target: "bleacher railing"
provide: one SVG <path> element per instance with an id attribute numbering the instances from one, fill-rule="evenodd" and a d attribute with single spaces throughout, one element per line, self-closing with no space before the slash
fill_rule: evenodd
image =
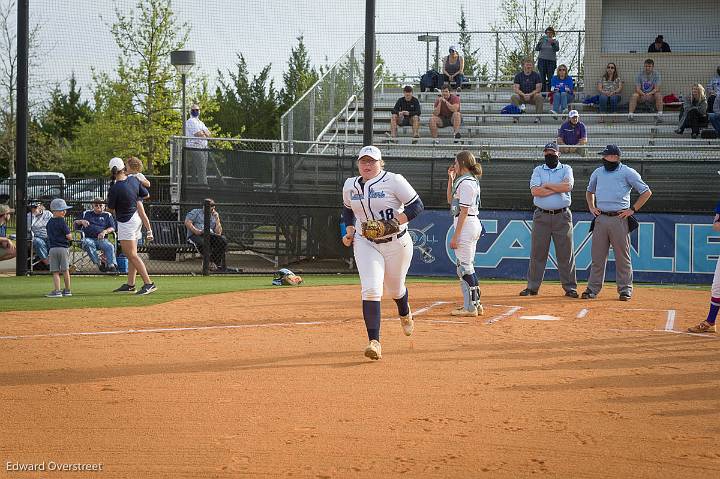
<path id="1" fill-rule="evenodd" d="M 411 82 L 430 69 L 442 72 L 442 58 L 448 55 L 448 49 L 453 44 L 461 49 L 460 53 L 466 60 L 465 76 L 476 82 L 487 84 L 511 81 L 513 77 L 520 69 L 518 61 L 527 56 L 537 59 L 536 45 L 544 33 L 543 31 L 505 30 L 507 31 L 467 31 L 468 40 L 465 52 L 459 40 L 461 31 L 395 32 L 378 32 L 376 35 L 378 51 L 385 64 L 385 78 L 391 82 L 394 78 L 398 85 Z M 563 30 L 558 32 L 556 37 L 560 44 L 557 60 L 558 65 L 565 64 L 569 67 L 569 74 L 582 81 L 585 34 L 585 30 Z"/>
<path id="2" fill-rule="evenodd" d="M 363 86 L 364 79 L 363 68 L 363 37 L 355 42 L 349 50 L 341 56 L 295 104 L 281 116 L 281 140 L 287 142 L 289 148 L 293 148 L 293 141 L 313 141 L 318 135 L 345 106 L 350 98 L 359 93 Z"/>

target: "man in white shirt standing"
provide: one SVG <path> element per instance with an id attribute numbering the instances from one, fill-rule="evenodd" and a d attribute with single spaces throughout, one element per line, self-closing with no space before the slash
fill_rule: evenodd
<path id="1" fill-rule="evenodd" d="M 190 115 L 185 124 L 185 135 L 194 138 L 186 141 L 187 155 L 190 167 L 195 170 L 195 177 L 198 184 L 207 185 L 207 166 L 209 153 L 207 149 L 208 144 L 206 138 L 211 138 L 211 133 L 205 125 L 199 118 L 200 108 L 198 104 L 193 104 L 190 111 Z"/>

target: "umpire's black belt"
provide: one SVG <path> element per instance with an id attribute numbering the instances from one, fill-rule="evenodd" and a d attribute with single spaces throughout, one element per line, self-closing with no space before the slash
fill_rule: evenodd
<path id="1" fill-rule="evenodd" d="M 470 217 L 474 217 L 478 215 L 473 215 L 469 214 L 466 216 Z M 460 214 L 459 214 L 453 216 L 456 218 L 460 216 Z"/>
<path id="2" fill-rule="evenodd" d="M 553 215 L 558 214 L 565 212 L 568 208 L 569 207 L 564 207 L 560 209 L 552 210 L 548 210 L 537 207 L 538 210 L 544 213 Z"/>
<path id="3" fill-rule="evenodd" d="M 612 216 L 617 216 L 622 212 L 620 211 L 609 211 L 611 212 L 602 211 L 601 214 L 604 215 L 614 217 Z"/>
<path id="4" fill-rule="evenodd" d="M 385 238 L 372 240 L 373 242 L 377 244 L 381 244 L 390 242 L 394 239 L 398 239 L 405 235 L 407 231 L 407 229 L 406 229 L 401 232 L 396 235 L 397 236 L 392 236 Z"/>

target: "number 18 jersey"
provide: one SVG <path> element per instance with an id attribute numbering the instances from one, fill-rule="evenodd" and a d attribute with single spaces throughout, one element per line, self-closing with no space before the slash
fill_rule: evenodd
<path id="1" fill-rule="evenodd" d="M 365 222 L 369 220 L 389 220 L 404 212 L 405 206 L 411 204 L 419 198 L 417 193 L 402 175 L 383 171 L 377 176 L 363 183 L 362 176 L 348 178 L 343 187 L 343 201 L 345 207 L 352 209 L 356 220 L 355 228 L 359 231 L 361 222 Z M 401 231 L 405 230 L 407 225 L 401 225 Z"/>

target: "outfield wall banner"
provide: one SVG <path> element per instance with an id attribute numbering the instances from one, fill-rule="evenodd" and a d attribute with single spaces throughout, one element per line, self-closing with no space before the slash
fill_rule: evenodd
<path id="1" fill-rule="evenodd" d="M 720 252 L 720 234 L 712 230 L 712 216 L 701 215 L 649 214 L 636 214 L 640 227 L 631 234 L 631 254 L 635 281 L 659 283 L 685 283 L 710 284 Z M 480 216 L 483 227 L 483 235 L 479 241 L 475 258 L 475 266 L 480 278 L 525 279 L 531 250 L 532 212 L 481 210 Z M 409 274 L 428 276 L 454 276 L 456 272 L 454 251 L 448 246 L 455 229 L 449 211 L 431 210 L 423 213 L 412 222 L 410 231 L 415 249 Z M 588 212 L 573 213 L 575 254 L 578 280 L 586 280 L 590 271 L 592 234 L 588 231 L 592 217 Z M 558 276 L 553 244 L 544 278 L 557 280 Z M 615 281 L 614 256 L 611 249 L 605 280 Z"/>

